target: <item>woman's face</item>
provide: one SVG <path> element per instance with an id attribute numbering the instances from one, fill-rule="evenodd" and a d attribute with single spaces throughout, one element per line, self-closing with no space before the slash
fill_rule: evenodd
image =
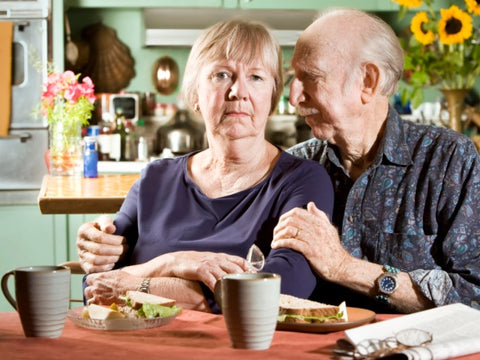
<path id="1" fill-rule="evenodd" d="M 209 135 L 219 135 L 234 140 L 250 137 L 264 137 L 264 132 L 271 107 L 272 96 L 274 89 L 274 78 L 268 69 L 260 62 L 254 62 L 247 64 L 231 60 L 219 60 L 208 63 L 201 71 L 198 80 L 198 101 L 201 113 L 205 122 L 206 130 Z"/>

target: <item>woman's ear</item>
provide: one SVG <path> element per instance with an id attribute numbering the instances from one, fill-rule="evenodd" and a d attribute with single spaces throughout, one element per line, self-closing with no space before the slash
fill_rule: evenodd
<path id="1" fill-rule="evenodd" d="M 376 64 L 372 63 L 366 63 L 363 68 L 363 85 L 361 98 L 363 103 L 367 103 L 371 101 L 372 98 L 376 95 L 379 90 L 380 74 L 381 76 L 380 70 Z"/>

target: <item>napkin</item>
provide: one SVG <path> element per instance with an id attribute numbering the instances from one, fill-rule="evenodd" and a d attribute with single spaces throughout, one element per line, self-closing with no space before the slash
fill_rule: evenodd
<path id="1" fill-rule="evenodd" d="M 8 134 L 11 112 L 11 98 L 12 54 L 13 32 L 13 23 L 8 21 L 0 21 L 0 137 L 9 135 Z"/>

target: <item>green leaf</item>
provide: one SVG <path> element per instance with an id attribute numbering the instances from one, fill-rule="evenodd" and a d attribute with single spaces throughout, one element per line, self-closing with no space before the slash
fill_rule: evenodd
<path id="1" fill-rule="evenodd" d="M 144 303 L 138 311 L 139 316 L 146 317 L 146 318 L 167 317 L 178 314 L 181 310 L 181 308 L 175 306 L 169 307 L 147 303 Z"/>

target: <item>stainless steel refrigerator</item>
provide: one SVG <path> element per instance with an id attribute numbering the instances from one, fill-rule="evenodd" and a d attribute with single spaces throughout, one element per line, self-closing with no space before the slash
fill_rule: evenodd
<path id="1" fill-rule="evenodd" d="M 46 122 L 39 116 L 34 114 L 40 103 L 43 82 L 47 75 L 47 63 L 51 57 L 49 45 L 51 0 L 34 0 L 6 1 L 0 0 L 0 22 L 6 22 L 5 26 L 13 27 L 11 44 L 4 40 L 0 45 L 7 53 L 11 54 L 11 74 L 10 79 L 0 79 L 4 82 L 10 80 L 10 108 L 0 109 L 4 114 L 9 111 L 8 132 L 0 137 L 0 204 L 22 204 L 35 203 L 40 188 L 43 175 L 47 173 L 44 157 L 45 152 L 48 148 L 48 128 Z"/>

